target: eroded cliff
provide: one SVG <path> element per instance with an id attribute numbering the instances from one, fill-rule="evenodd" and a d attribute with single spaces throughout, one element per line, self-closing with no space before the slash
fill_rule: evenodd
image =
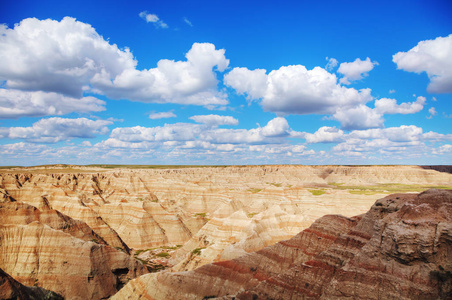
<path id="1" fill-rule="evenodd" d="M 68 299 L 100 299 L 108 297 L 116 293 L 129 280 L 147 272 L 144 266 L 123 250 L 119 250 L 107 245 L 87 224 L 79 220 L 75 220 L 59 212 L 44 206 L 40 209 L 24 203 L 16 201 L 7 195 L 0 204 L 0 265 L 1 269 L 25 286 L 41 287 L 54 292 Z M 12 296 L 22 290 L 29 297 L 34 297 L 31 290 L 20 286 L 18 290 L 11 292 Z M 5 275 L 10 287 L 16 287 Z M 41 291 L 34 288 L 35 293 Z M 25 291 L 31 292 L 29 296 Z M 38 294 L 37 299 L 41 299 Z"/>
<path id="2" fill-rule="evenodd" d="M 317 219 L 326 214 L 342 214 L 347 217 L 327 221 L 343 223 L 350 227 L 358 221 L 346 218 L 366 212 L 376 200 L 394 191 L 419 191 L 431 186 L 452 186 L 452 176 L 447 168 L 438 171 L 434 168 L 407 166 L 348 167 L 344 166 L 254 166 L 250 167 L 216 167 L 173 169 L 95 169 L 83 167 L 30 168 L 17 170 L 0 170 L 0 189 L 2 200 L 0 204 L 0 239 L 0 267 L 22 284 L 40 286 L 57 292 L 68 298 L 98 299 L 112 295 L 129 280 L 146 272 L 143 263 L 153 272 L 169 267 L 173 271 L 205 270 L 201 266 L 217 262 L 220 269 L 224 261 L 230 262 L 295 235 L 312 224 Z M 175 283 L 165 277 L 166 272 L 144 276 L 153 279 L 165 295 L 165 287 Z M 252 283 L 276 275 L 256 269 L 251 281 L 243 270 L 243 281 Z M 336 228 L 326 229 L 325 236 L 334 235 Z M 245 287 L 231 283 L 238 292 Z M 87 286 L 82 291 L 74 286 Z M 251 264 L 252 271 L 259 266 Z M 281 257 L 281 253 L 270 256 Z M 234 264 L 227 268 L 237 268 Z"/>
<path id="3" fill-rule="evenodd" d="M 350 218 L 334 215 L 325 216 L 291 239 L 235 259 L 206 265 L 189 272 L 164 272 L 156 274 L 147 274 L 129 282 L 113 299 L 199 299 L 206 298 L 243 299 L 335 299 L 342 298 L 365 299 L 449 299 L 452 294 L 452 190 L 430 190 L 420 194 L 394 194 L 377 201 L 365 215 Z"/>

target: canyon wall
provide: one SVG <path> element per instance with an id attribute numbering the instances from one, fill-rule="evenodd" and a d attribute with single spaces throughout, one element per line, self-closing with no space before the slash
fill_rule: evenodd
<path id="1" fill-rule="evenodd" d="M 366 214 L 351 218 L 335 215 L 324 216 L 300 233 L 291 239 L 232 260 L 209 264 L 188 272 L 165 272 L 144 275 L 128 283 L 113 299 L 205 299 L 209 298 L 234 299 L 416 299 L 450 299 L 452 295 L 452 190 L 430 190 L 420 194 L 394 194 L 377 201 Z"/>
<path id="2" fill-rule="evenodd" d="M 446 167 L 386 166 L 267 166 L 208 167 L 171 169 L 108 169 L 73 166 L 0 169 L 0 268 L 25 286 L 36 286 L 54 291 L 69 299 L 98 299 L 111 296 L 131 279 L 142 274 L 167 268 L 173 271 L 189 271 L 216 262 L 233 261 L 294 236 L 324 215 L 343 214 L 339 222 L 354 224 L 357 219 L 346 219 L 366 212 L 376 200 L 396 190 L 411 191 L 425 190 L 429 187 L 452 187 L 452 175 Z M 160 282 L 166 273 L 159 273 L 144 276 Z M 258 272 L 256 276 L 269 277 Z M 162 288 L 168 283 L 163 279 Z M 87 287 L 81 291 L 77 286 Z"/>

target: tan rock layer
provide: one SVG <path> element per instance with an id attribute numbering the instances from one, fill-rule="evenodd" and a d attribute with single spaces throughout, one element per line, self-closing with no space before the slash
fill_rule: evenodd
<path id="1" fill-rule="evenodd" d="M 253 297 L 259 299 L 335 299 L 342 298 L 365 299 L 446 299 L 452 296 L 452 218 L 452 191 L 431 190 L 417 195 L 392 195 L 377 202 L 352 231 L 340 236 L 329 248 L 303 264 L 296 264 L 284 272 L 258 285 L 249 291 L 238 294 L 237 299 L 249 299 Z"/>
<path id="2" fill-rule="evenodd" d="M 451 185 L 452 176 L 447 169 L 409 166 L 380 166 L 358 167 L 336 166 L 257 166 L 253 167 L 197 168 L 170 170 L 117 170 L 104 172 L 62 173 L 50 170 L 41 173 L 0 171 L 0 193 L 6 204 L 2 204 L 0 215 L 2 219 L 0 265 L 15 277 L 22 276 L 24 281 L 38 279 L 38 286 L 48 281 L 57 287 L 56 279 L 68 263 L 76 272 L 74 280 L 67 280 L 69 273 L 57 280 L 68 285 L 67 293 L 76 295 L 70 283 L 89 282 L 85 297 L 101 297 L 110 293 L 115 282 L 117 287 L 140 272 L 130 273 L 136 262 L 115 249 L 101 244 L 121 248 L 128 252 L 128 248 L 143 249 L 166 245 L 185 244 L 173 257 L 177 270 L 189 270 L 203 264 L 236 257 L 288 237 L 304 228 L 321 215 L 343 212 L 350 216 L 365 212 L 375 200 L 375 195 L 358 195 L 331 188 L 335 182 L 350 185 L 370 185 L 382 183 L 394 183 L 432 185 Z M 349 261 L 351 267 L 354 258 L 371 244 L 375 222 L 359 222 L 361 228 L 343 238 L 331 236 L 327 225 L 322 225 L 327 233 L 316 227 L 305 232 L 310 246 L 301 246 L 297 251 L 309 256 L 299 256 L 288 250 L 288 244 L 281 243 L 279 252 L 263 253 L 258 261 L 275 268 L 291 254 L 293 260 L 302 257 L 302 267 L 314 271 L 320 283 L 302 289 L 314 295 L 323 294 L 325 290 L 318 291 L 324 282 L 332 282 L 337 279 L 323 269 L 333 270 L 334 275 Z M 238 269 L 242 279 L 263 287 L 267 281 L 284 286 L 291 286 L 290 279 L 297 277 L 284 271 L 273 273 L 258 265 L 220 263 L 214 266 L 228 274 L 236 274 Z M 146 276 L 158 286 L 154 295 L 171 297 L 167 282 L 173 280 L 169 273 Z M 402 232 L 412 232 L 412 225 L 402 223 L 394 228 L 389 225 L 385 227 L 385 234 L 394 238 L 401 234 L 397 228 L 403 228 Z M 229 285 L 238 294 L 244 287 L 228 278 L 221 291 L 212 290 L 225 295 Z M 208 282 L 213 273 L 208 269 L 196 275 L 200 283 Z M 308 187 L 325 187 L 325 194 L 318 196 L 311 194 Z M 311 251 L 313 246 L 327 242 L 332 244 L 319 252 Z M 172 273 L 188 285 L 194 283 L 182 273 Z M 447 223 L 437 225 L 437 232 L 448 232 Z M 344 220 L 352 228 L 359 220 L 333 217 Z M 399 263 L 406 261 L 406 256 L 392 254 Z M 421 251 L 428 251 L 431 243 L 427 240 Z M 186 294 L 198 297 L 198 292 L 187 289 Z M 216 288 L 223 280 L 216 279 L 211 285 Z M 398 253 L 407 245 L 396 243 Z M 62 257 L 67 253 L 70 259 L 66 264 Z M 446 235 L 440 235 L 439 240 L 448 242 Z M 446 276 L 438 268 L 437 278 Z M 25 203 L 10 204 L 14 199 Z M 76 257 L 69 249 L 80 252 Z M 396 200 L 387 210 L 398 205 Z M 87 269 L 96 270 L 91 276 Z M 419 238 L 413 233 L 413 241 Z"/>
<path id="3" fill-rule="evenodd" d="M 33 285 L 51 290 L 69 299 L 101 299 L 112 295 L 131 279 L 146 273 L 144 266 L 126 253 L 106 245 L 102 238 L 97 235 L 86 223 L 69 217 L 42 204 L 41 209 L 15 200 L 10 197 L 5 197 L 0 205 L 0 267 L 21 283 L 29 286 Z M 16 293 L 13 288 L 18 285 L 8 283 L 11 296 Z M 34 297 L 32 293 L 27 296 Z"/>
<path id="4" fill-rule="evenodd" d="M 219 296 L 234 294 L 244 289 L 253 287 L 261 281 L 268 279 L 281 272 L 295 262 L 307 260 L 330 246 L 340 233 L 356 224 L 356 220 L 340 216 L 325 216 L 314 223 L 309 230 L 305 230 L 290 240 L 278 243 L 276 245 L 265 248 L 255 253 L 248 254 L 233 260 L 206 265 L 189 272 L 166 272 L 145 275 L 131 281 L 116 295 L 111 299 L 142 299 L 146 297 L 158 299 L 198 299 L 212 295 Z"/>
<path id="5" fill-rule="evenodd" d="M 3 225 L 8 224 L 21 225 L 25 225 L 36 221 L 46 225 L 56 230 L 60 230 L 82 240 L 89 241 L 94 241 L 101 244 L 106 244 L 106 242 L 90 228 L 87 224 L 82 221 L 73 219 L 55 210 L 44 207 L 41 210 L 35 207 L 21 202 L 13 201 L 5 201 L 4 203 L 0 202 L 0 219 Z"/>
<path id="6" fill-rule="evenodd" d="M 325 216 L 292 239 L 233 260 L 206 265 L 190 272 L 148 274 L 131 281 L 111 299 L 196 299 L 217 297 L 241 299 L 337 299 L 341 298 L 366 299 L 450 299 L 452 295 L 452 190 L 430 190 L 420 194 L 396 194 L 377 201 L 366 215 L 353 219 L 337 216 Z"/>
<path id="7" fill-rule="evenodd" d="M 452 174 L 432 168 L 411 166 L 238 166 L 240 167 L 207 168 L 127 170 L 121 169 L 88 172 L 84 167 L 82 173 L 77 170 L 64 173 L 61 168 L 53 170 L 49 168 L 42 172 L 36 169 L 20 172 L 0 171 L 0 189 L 15 199 L 36 207 L 44 212 L 44 207 L 58 211 L 74 219 L 83 221 L 108 245 L 124 249 L 143 250 L 156 247 L 184 245 L 171 260 L 177 270 L 190 270 L 203 264 L 238 257 L 294 235 L 325 214 L 343 214 L 349 217 L 366 212 L 369 208 L 382 194 L 354 194 L 336 188 L 339 183 L 347 185 L 369 185 L 394 183 L 432 185 L 452 185 Z M 323 195 L 312 195 L 310 187 L 324 187 Z M 196 256 L 190 255 L 199 248 L 205 248 Z M 241 226 L 228 226 L 234 222 Z"/>
<path id="8" fill-rule="evenodd" d="M 128 255 L 113 248 L 92 242 L 86 242 L 36 221 L 26 225 L 0 225 L 0 267 L 20 282 L 26 285 L 37 285 L 53 291 L 69 299 L 101 299 L 112 295 L 129 279 L 145 273 L 144 266 Z"/>

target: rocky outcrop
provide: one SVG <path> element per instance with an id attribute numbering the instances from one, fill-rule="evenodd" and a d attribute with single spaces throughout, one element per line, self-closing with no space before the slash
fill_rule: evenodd
<path id="1" fill-rule="evenodd" d="M 82 221 L 73 219 L 63 214 L 56 210 L 51 209 L 46 205 L 41 206 L 41 210 L 35 207 L 24 203 L 12 200 L 14 201 L 8 201 L 0 202 L 0 219 L 2 220 L 2 224 L 27 225 L 35 221 L 47 225 L 56 230 L 60 230 L 82 240 L 89 241 L 94 241 L 101 244 L 106 244 L 106 242 L 90 228 L 87 224 Z M 128 247 L 124 251 L 129 252 Z"/>
<path id="2" fill-rule="evenodd" d="M 180 270 L 189 270 L 206 263 L 237 257 L 290 237 L 308 226 L 316 219 L 326 214 L 344 214 L 349 217 L 366 212 L 374 201 L 388 193 L 382 188 L 366 193 L 359 188 L 384 184 L 435 185 L 452 185 L 452 174 L 438 171 L 433 168 L 410 166 L 268 166 L 219 167 L 170 169 L 146 169 L 140 170 L 116 169 L 112 170 L 74 166 L 67 170 L 60 166 L 43 168 L 38 167 L 15 170 L 0 170 L 0 188 L 12 198 L 33 206 L 43 211 L 45 207 L 86 223 L 102 241 L 111 246 L 124 249 L 142 250 L 164 246 L 186 245 L 177 252 L 170 262 Z M 198 248 L 206 248 L 194 257 L 189 254 Z M 232 222 L 241 225 L 228 227 Z"/>
<path id="3" fill-rule="evenodd" d="M 337 234 L 346 234 L 336 228 L 357 226 L 359 219 L 350 217 L 365 213 L 376 200 L 399 188 L 415 191 L 427 186 L 452 185 L 452 176 L 448 168 L 404 166 L 258 166 L 169 169 L 110 169 L 58 166 L 29 168 L 10 170 L 0 169 L 0 267 L 22 284 L 47 288 L 70 298 L 98 299 L 112 295 L 128 280 L 146 272 L 137 260 L 148 263 L 153 271 L 168 269 L 179 272 L 151 274 L 132 282 L 130 286 L 138 284 L 137 290 L 146 290 L 147 280 L 158 287 L 152 294 L 171 298 L 170 288 L 180 281 L 200 286 L 197 282 L 213 282 L 212 286 L 222 285 L 222 292 L 215 290 L 203 296 L 240 294 L 246 288 L 249 292 L 283 272 L 261 269 L 267 263 L 272 268 L 298 256 L 285 248 L 284 242 L 273 247 L 284 247 L 278 250 L 261 249 L 297 234 L 323 215 L 342 214 L 346 217 L 330 216 L 313 224 L 321 234 L 325 247 L 334 242 Z M 222 274 L 234 274 L 238 269 L 246 286 L 240 282 L 208 279 L 218 270 Z M 257 265 L 242 258 L 256 251 L 260 254 Z M 193 292 L 182 283 L 180 297 L 185 294 L 199 297 L 198 289 Z M 312 245 L 317 245 L 317 237 L 308 235 L 308 231 L 300 235 Z M 193 279 L 186 279 L 182 274 L 193 269 L 197 272 Z M 438 266 L 436 276 L 441 279 L 448 274 L 444 266 L 445 274 Z M 319 253 L 310 248 L 308 260 L 313 260 Z M 337 225 L 331 229 L 329 223 Z"/>
<path id="4" fill-rule="evenodd" d="M 111 299 L 200 299 L 204 298 L 243 299 L 335 299 L 342 298 L 365 299 L 446 299 L 452 297 L 452 190 L 430 190 L 420 194 L 394 194 L 377 201 L 366 214 L 353 218 L 330 215 L 317 220 L 312 226 L 291 239 L 235 259 L 206 265 L 189 272 L 166 272 L 145 275 L 131 281 Z"/>
<path id="5" fill-rule="evenodd" d="M 19 299 L 43 299 L 42 292 L 38 287 L 53 291 L 69 299 L 101 299 L 112 295 L 131 279 L 146 273 L 145 267 L 122 249 L 118 250 L 107 245 L 86 223 L 71 218 L 45 205 L 40 209 L 27 204 L 15 201 L 10 197 L 4 197 L 4 201 L 0 203 L 0 217 L 2 221 L 0 225 L 0 268 L 22 284 L 35 287 L 29 288 L 17 285 L 5 275 L 5 283 L 9 288 L 8 297 L 19 297 Z"/>
<path id="6" fill-rule="evenodd" d="M 9 300 L 39 300 L 43 299 L 50 300 L 63 300 L 64 298 L 57 294 L 39 287 L 31 287 L 25 286 L 13 279 L 10 275 L 6 273 L 0 268 L 0 299 Z"/>

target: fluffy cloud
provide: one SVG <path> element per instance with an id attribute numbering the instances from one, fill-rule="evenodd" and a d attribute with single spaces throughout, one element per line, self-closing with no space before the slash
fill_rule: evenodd
<path id="1" fill-rule="evenodd" d="M 19 143 L 0 145 L 0 154 L 4 157 L 11 157 L 14 159 L 24 159 L 32 157 L 39 157 L 46 156 L 50 149 L 47 145 L 42 145 L 30 143 L 19 142 Z M 15 165 L 17 165 L 19 161 L 15 160 Z"/>
<path id="2" fill-rule="evenodd" d="M 447 145 L 443 145 L 439 147 L 439 148 L 435 150 L 435 154 L 439 154 L 452 153 L 452 145 L 450 144 L 445 144 Z"/>
<path id="3" fill-rule="evenodd" d="M 143 19 L 148 23 L 152 23 L 158 28 L 168 28 L 168 25 L 161 20 L 159 18 L 157 15 L 148 13 L 147 11 L 143 11 L 139 13 L 139 16 Z"/>
<path id="4" fill-rule="evenodd" d="M 334 113 L 333 118 L 337 120 L 341 123 L 342 128 L 346 129 L 346 130 L 371 128 L 382 127 L 384 123 L 383 115 L 377 111 L 365 105 L 359 105 L 359 106 L 348 108 L 340 108 Z"/>
<path id="5" fill-rule="evenodd" d="M 327 63 L 325 67 L 326 70 L 331 71 L 338 65 L 338 61 L 334 58 L 330 58 L 326 57 Z"/>
<path id="6" fill-rule="evenodd" d="M 173 118 L 178 117 L 172 112 L 159 112 L 157 113 L 151 113 L 149 116 L 150 119 L 158 119 L 169 118 Z"/>
<path id="7" fill-rule="evenodd" d="M 230 125 L 238 125 L 239 121 L 231 116 L 224 116 L 209 114 L 211 115 L 198 115 L 190 117 L 189 119 L 191 119 L 198 123 L 205 124 L 209 126 Z"/>
<path id="8" fill-rule="evenodd" d="M 411 114 L 416 113 L 422 110 L 424 106 L 426 101 L 426 97 L 418 96 L 415 102 L 401 103 L 403 104 L 397 105 L 396 99 L 383 98 L 375 101 L 375 109 L 378 113 L 383 114 Z"/>
<path id="9" fill-rule="evenodd" d="M 0 89 L 0 118 L 40 117 L 50 115 L 59 115 L 68 114 L 74 112 L 85 113 L 103 111 L 105 110 L 105 102 L 93 97 L 73 98 L 54 93 L 48 93 L 39 91 L 31 92 L 16 90 Z"/>
<path id="10" fill-rule="evenodd" d="M 266 126 L 247 130 L 245 129 L 233 129 L 217 128 L 218 125 L 228 125 L 227 122 L 232 125 L 237 121 L 233 118 L 216 118 L 221 116 L 210 115 L 212 116 L 195 116 L 191 118 L 206 124 L 193 124 L 187 123 L 165 124 L 164 126 L 150 127 L 145 127 L 139 126 L 133 127 L 117 128 L 113 129 L 110 135 L 110 139 L 105 143 L 113 143 L 117 144 L 120 142 L 136 143 L 149 142 L 153 143 L 180 142 L 190 142 L 203 143 L 207 143 L 211 145 L 222 144 L 259 144 L 284 143 L 286 137 L 291 136 L 291 132 L 287 121 L 283 118 L 276 118 L 268 122 Z"/>
<path id="11" fill-rule="evenodd" d="M 446 37 L 438 37 L 433 40 L 427 40 L 419 42 L 416 46 L 407 52 L 399 52 L 393 56 L 393 61 L 397 64 L 397 68 L 400 69 L 411 72 L 420 73 L 425 71 L 428 75 L 430 79 L 430 83 L 427 90 L 432 93 L 452 93 L 452 34 Z"/>
<path id="12" fill-rule="evenodd" d="M 360 130 L 353 131 L 346 137 L 353 139 L 386 139 L 393 142 L 404 142 L 417 141 L 421 139 L 423 131 L 422 128 L 412 125 L 403 125 L 399 127 L 394 127 L 378 129 L 374 129 Z"/>
<path id="13" fill-rule="evenodd" d="M 87 91 L 103 94 L 113 99 L 126 99 L 136 101 L 159 103 L 171 103 L 218 106 L 228 104 L 226 94 L 217 91 L 217 80 L 215 71 L 223 72 L 229 66 L 229 60 L 225 58 L 223 49 L 217 50 L 213 44 L 205 43 L 195 43 L 186 55 L 187 61 L 175 61 L 164 59 L 159 61 L 156 68 L 141 70 L 136 69 L 137 62 L 128 48 L 120 50 L 115 44 L 111 44 L 101 36 L 89 25 L 66 16 L 62 21 L 49 20 L 24 19 L 11 30 L 2 24 L 0 29 L 0 80 L 6 81 L 6 87 L 21 90 L 59 93 L 71 97 L 80 97 Z"/>
<path id="14" fill-rule="evenodd" d="M 35 123 L 30 127 L 20 127 L 0 128 L 0 134 L 3 138 L 18 139 L 23 139 L 32 142 L 55 143 L 59 141 L 72 139 L 73 138 L 92 138 L 100 134 L 105 134 L 109 132 L 109 130 L 107 126 L 113 124 L 113 122 L 104 120 L 92 120 L 84 118 L 70 119 L 54 117 L 55 118 L 42 119 Z"/>
<path id="15" fill-rule="evenodd" d="M 307 143 L 332 143 L 342 141 L 344 137 L 344 133 L 342 130 L 338 129 L 335 127 L 329 127 L 325 126 L 320 128 L 313 134 L 309 133 L 306 133 L 305 138 Z"/>
<path id="16" fill-rule="evenodd" d="M 96 74 L 108 74 L 109 77 L 114 78 L 125 70 L 135 68 L 136 62 L 128 49 L 121 50 L 114 44 L 112 45 L 96 32 L 90 25 L 77 21 L 73 18 L 65 17 L 60 22 L 48 19 L 42 21 L 35 18 L 24 19 L 12 29 L 0 25 L 0 80 L 6 80 L 6 86 L 15 89 L 51 92 L 61 93 L 73 97 L 81 97 L 85 86 L 89 85 L 89 80 Z"/>
<path id="17" fill-rule="evenodd" d="M 129 142 L 139 142 L 148 141 L 153 142 L 176 141 L 181 141 L 194 140 L 201 133 L 202 129 L 201 125 L 193 124 L 178 123 L 174 124 L 165 124 L 164 126 L 150 127 L 144 127 L 140 126 L 120 128 L 114 128 L 109 137 L 117 140 Z"/>
<path id="18" fill-rule="evenodd" d="M 324 68 L 316 67 L 311 70 L 307 70 L 303 65 L 294 65 L 292 66 L 284 66 L 265 75 L 265 70 L 260 69 L 252 71 L 245 68 L 235 68 L 229 73 L 225 75 L 225 84 L 237 90 L 238 93 L 247 94 L 249 98 L 254 99 L 262 98 L 261 103 L 265 111 L 287 114 L 332 114 L 341 107 L 346 108 L 354 107 L 372 100 L 369 89 L 358 90 L 344 87 L 338 84 L 336 75 L 328 72 Z"/>
<path id="19" fill-rule="evenodd" d="M 452 136 L 431 132 L 423 133 L 422 128 L 415 126 L 406 126 L 360 130 L 356 130 L 346 133 L 339 129 L 332 127 L 319 128 L 315 133 L 305 133 L 308 143 L 323 143 L 328 142 L 339 143 L 329 151 L 315 151 L 302 144 L 290 145 L 287 140 L 291 137 L 290 129 L 286 130 L 287 134 L 279 137 L 264 136 L 264 128 L 285 128 L 284 122 L 276 120 L 262 127 L 247 130 L 241 129 L 223 129 L 208 127 L 203 124 L 174 124 L 151 128 L 141 127 L 119 128 L 112 131 L 110 138 L 92 146 L 86 141 L 77 145 L 41 145 L 24 142 L 12 144 L 0 145 L 0 154 L 5 164 L 16 164 L 19 158 L 22 164 L 36 164 L 37 159 L 42 163 L 54 163 L 63 160 L 78 163 L 91 163 L 94 156 L 97 162 L 114 163 L 138 163 L 149 160 L 164 164 L 185 163 L 189 160 L 193 163 L 209 164 L 278 163 L 345 163 L 399 163 L 426 157 L 441 160 L 448 159 L 452 153 L 450 143 Z M 0 135 L 9 134 L 9 128 L 6 132 L 0 127 Z M 192 132 L 197 133 L 187 138 L 183 137 Z M 432 147 L 437 143 L 442 143 L 439 147 Z"/>
<path id="20" fill-rule="evenodd" d="M 262 135 L 268 137 L 277 137 L 288 136 L 289 134 L 289 127 L 288 123 L 286 119 L 281 117 L 277 117 L 269 121 L 267 125 L 266 126 L 262 128 Z"/>
<path id="21" fill-rule="evenodd" d="M 383 98 L 375 101 L 375 108 L 373 109 L 363 104 L 354 107 L 344 108 L 340 108 L 333 114 L 332 118 L 340 122 L 343 129 L 349 130 L 375 128 L 383 127 L 384 123 L 383 114 L 411 114 L 416 113 L 422 110 L 426 101 L 426 97 L 418 96 L 415 102 L 402 103 L 398 105 L 396 99 Z"/>
<path id="22" fill-rule="evenodd" d="M 424 142 L 423 129 L 413 125 L 409 126 L 403 125 L 399 127 L 359 130 L 355 130 L 344 136 L 344 142 L 340 143 L 332 148 L 332 152 L 342 152 L 346 154 L 353 153 L 361 155 L 366 152 L 371 153 L 386 153 L 397 152 L 402 153 L 408 149 L 413 149 L 413 153 L 416 152 L 415 149 L 424 148 L 425 146 Z M 421 153 L 426 149 L 423 149 L 417 153 Z"/>
<path id="23" fill-rule="evenodd" d="M 430 131 L 428 132 L 423 134 L 422 137 L 423 140 L 429 140 L 427 141 L 437 142 L 452 141 L 452 134 L 442 134 L 435 132 Z"/>
<path id="24" fill-rule="evenodd" d="M 349 84 L 353 81 L 359 80 L 368 75 L 367 73 L 371 71 L 374 67 L 374 66 L 379 64 L 376 62 L 372 62 L 368 56 L 364 61 L 358 58 L 353 62 L 345 63 L 341 63 L 337 72 L 345 76 L 339 80 L 343 84 Z"/>
<path id="25" fill-rule="evenodd" d="M 427 119 L 432 119 L 433 117 L 433 116 L 437 115 L 437 111 L 436 111 L 435 107 L 431 107 L 428 111 L 429 112 L 429 116 L 427 116 Z"/>
<path id="26" fill-rule="evenodd" d="M 342 128 L 347 130 L 383 127 L 384 121 L 383 114 L 406 114 L 419 112 L 425 106 L 425 97 L 418 97 L 416 101 L 398 105 L 396 100 L 385 98 L 375 101 L 375 110 L 365 104 L 373 99 L 369 89 L 358 90 L 340 85 L 336 76 L 319 67 L 309 70 L 300 65 L 282 67 L 267 74 L 265 69 L 250 70 L 246 68 L 235 68 L 224 76 L 224 83 L 228 86 L 234 88 L 238 94 L 245 94 L 249 100 L 259 100 L 264 110 L 282 114 L 329 114 L 331 119 L 335 119 L 341 123 Z M 342 63 L 338 72 L 344 74 L 346 80 L 359 80 L 377 64 L 368 58 L 363 61 L 358 59 L 351 63 Z M 334 64 L 338 61 L 330 59 L 330 63 Z"/>
<path id="27" fill-rule="evenodd" d="M 109 97 L 116 99 L 127 99 L 136 101 L 160 103 L 171 103 L 205 105 L 224 105 L 228 103 L 226 95 L 217 91 L 217 83 L 216 75 L 213 69 L 223 72 L 229 66 L 229 60 L 225 58 L 223 49 L 216 50 L 214 44 L 204 43 L 195 43 L 186 55 L 187 61 L 175 61 L 164 59 L 160 60 L 155 68 L 140 71 L 135 69 L 128 69 L 112 79 L 109 73 L 96 74 L 91 81 L 94 87 Z"/>
<path id="28" fill-rule="evenodd" d="M 247 94 L 249 99 L 258 99 L 263 97 L 267 88 L 267 79 L 266 70 L 262 69 L 250 70 L 246 68 L 235 68 L 224 76 L 224 83 L 228 86 L 233 88 L 240 94 Z"/>

